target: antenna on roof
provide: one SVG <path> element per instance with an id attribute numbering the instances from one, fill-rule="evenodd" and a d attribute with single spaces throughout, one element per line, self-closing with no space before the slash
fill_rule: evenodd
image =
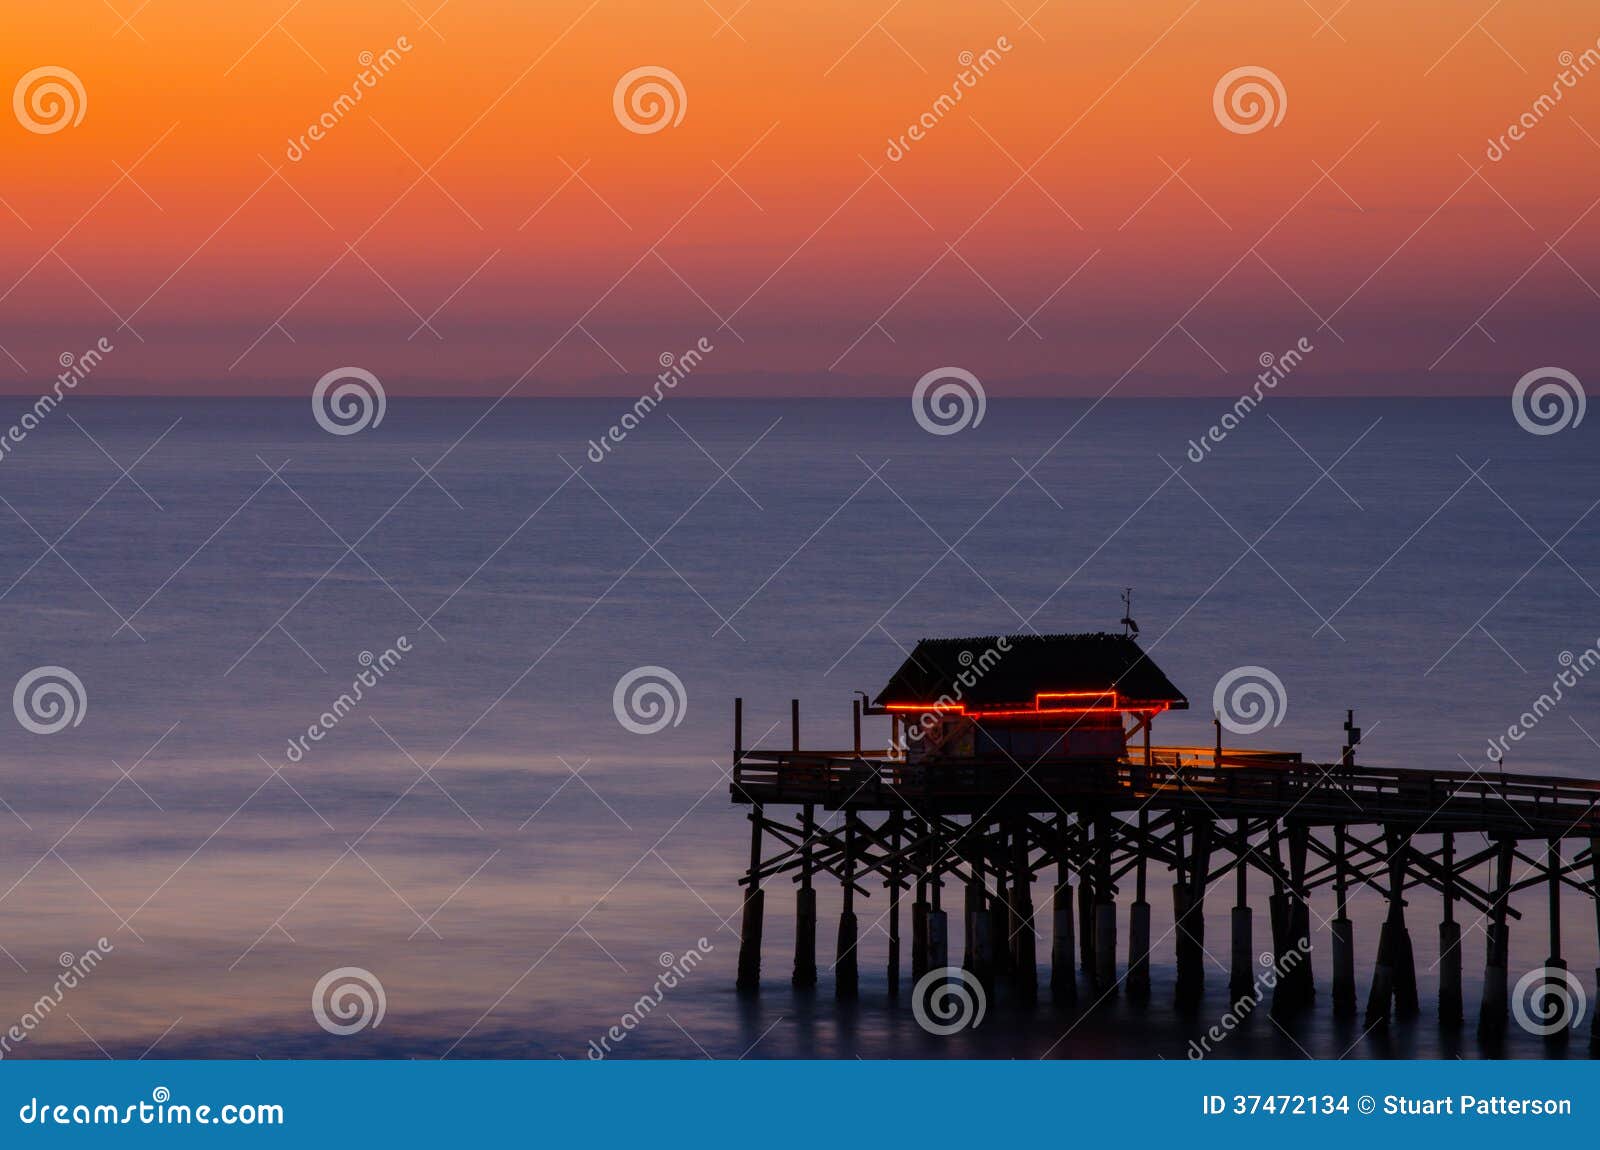
<path id="1" fill-rule="evenodd" d="M 1128 587 L 1123 590 L 1122 599 L 1124 607 L 1124 616 L 1120 621 L 1124 629 L 1123 636 L 1137 638 L 1139 634 L 1139 626 L 1131 616 L 1131 608 L 1132 588 Z"/>

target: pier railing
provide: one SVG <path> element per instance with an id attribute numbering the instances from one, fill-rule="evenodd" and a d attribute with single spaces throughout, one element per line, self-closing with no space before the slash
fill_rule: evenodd
<path id="1" fill-rule="evenodd" d="M 1142 755 L 1114 760 L 1043 761 L 1029 765 L 1004 757 L 909 762 L 882 751 L 744 751 L 734 769 L 732 792 L 736 802 L 814 803 L 828 809 L 887 810 L 928 803 L 950 811 L 993 801 L 1022 806 L 1053 801 L 1092 802 L 1112 810 L 1196 806 L 1222 818 L 1253 814 L 1289 815 L 1309 823 L 1403 822 L 1440 831 L 1465 828 L 1491 831 L 1502 822 L 1519 838 L 1553 833 L 1562 837 L 1600 834 L 1600 782 L 1547 776 L 1305 763 L 1295 754 L 1226 748 L 1155 747 L 1147 764 Z"/>

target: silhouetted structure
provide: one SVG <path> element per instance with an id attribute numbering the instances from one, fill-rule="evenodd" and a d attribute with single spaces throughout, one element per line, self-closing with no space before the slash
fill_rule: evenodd
<path id="1" fill-rule="evenodd" d="M 1219 721 L 1213 747 L 1152 746 L 1153 719 L 1188 702 L 1128 633 L 923 640 L 869 705 L 854 701 L 852 750 L 801 750 L 798 700 L 792 702 L 790 750 L 743 747 L 742 700 L 735 700 L 733 801 L 750 806 L 751 834 L 738 979 L 741 990 L 757 989 L 766 881 L 787 874 L 798 884 L 794 984 L 816 984 L 816 878 L 839 880 L 844 895 L 833 968 L 837 996 L 854 997 L 857 984 L 857 899 L 881 882 L 889 892 L 889 988 L 899 990 L 902 894 L 911 891 L 912 978 L 950 965 L 945 881 L 964 887 L 964 966 L 989 986 L 1002 979 L 1025 1000 L 1038 993 L 1033 883 L 1053 867 L 1050 989 L 1060 1004 L 1078 1001 L 1075 955 L 1091 995 L 1148 996 L 1151 938 L 1147 883 L 1152 865 L 1172 873 L 1178 1003 L 1196 1003 L 1204 983 L 1204 901 L 1214 882 L 1233 876 L 1230 990 L 1238 997 L 1260 986 L 1248 882 L 1252 872 L 1267 880 L 1274 1013 L 1304 1009 L 1315 997 L 1310 920 L 1312 895 L 1332 888 L 1332 1008 L 1339 1015 L 1357 1012 L 1351 888 L 1368 887 L 1388 902 L 1364 1016 L 1371 1028 L 1421 1012 L 1406 910 L 1419 889 L 1442 899 L 1437 1014 L 1446 1026 L 1463 1021 L 1460 905 L 1489 919 L 1479 1033 L 1490 1040 L 1504 1033 L 1508 1003 L 1508 942 L 1514 892 L 1543 884 L 1548 892 L 1549 978 L 1562 977 L 1560 888 L 1567 885 L 1594 900 L 1600 926 L 1600 783 L 1563 778 L 1363 767 L 1354 762 L 1361 731 L 1347 713 L 1344 750 L 1335 764 L 1304 763 L 1298 754 L 1224 748 Z M 889 746 L 862 750 L 862 716 L 889 718 Z M 1130 894 L 1127 957 L 1118 975 L 1118 897 Z M 1458 834 L 1487 835 L 1487 847 L 1458 853 Z"/>

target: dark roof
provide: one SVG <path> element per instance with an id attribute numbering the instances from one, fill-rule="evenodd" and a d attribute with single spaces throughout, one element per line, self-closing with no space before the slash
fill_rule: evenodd
<path id="1" fill-rule="evenodd" d="M 1103 691 L 1114 687 L 1121 698 L 1150 703 L 1162 701 L 1179 710 L 1188 707 L 1187 699 L 1130 637 L 1106 633 L 1023 635 L 921 640 L 876 698 L 875 703 L 932 703 L 945 695 L 978 706 L 1032 705 L 1040 692 Z M 972 681 L 968 686 L 957 681 L 964 672 Z"/>

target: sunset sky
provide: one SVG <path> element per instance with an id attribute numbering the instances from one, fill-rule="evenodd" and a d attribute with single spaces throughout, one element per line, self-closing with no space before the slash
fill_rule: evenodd
<path id="1" fill-rule="evenodd" d="M 35 395 L 62 356 L 109 338 L 97 393 L 301 394 L 324 372 L 349 363 L 376 372 L 393 393 L 500 394 L 632 393 L 664 352 L 714 344 L 695 394 L 901 394 L 926 370 L 958 364 L 982 378 L 993 394 L 1236 394 L 1263 352 L 1282 352 L 1304 336 L 1316 349 L 1294 384 L 1300 393 L 1504 394 L 1523 372 L 1552 363 L 1583 376 L 1595 366 L 1593 332 L 1600 316 L 1600 64 L 1493 162 L 1485 153 L 1600 38 L 1600 12 L 1576 0 L 1490 7 L 1490 0 L 85 0 L 13 8 L 0 56 L 7 89 L 41 66 L 65 68 L 82 81 L 83 120 L 47 134 L 0 122 L 0 391 Z M 682 82 L 682 122 L 643 134 L 627 130 L 612 109 L 621 76 L 642 65 L 669 69 Z M 1212 110 L 1216 83 L 1241 66 L 1269 69 L 1283 84 L 1282 120 L 1249 133 L 1229 131 Z M 410 45 L 361 101 L 293 160 L 291 147 L 362 72 L 361 53 Z M 899 137 L 957 83 L 963 53 L 1011 47 L 894 161 L 885 154 Z"/>

